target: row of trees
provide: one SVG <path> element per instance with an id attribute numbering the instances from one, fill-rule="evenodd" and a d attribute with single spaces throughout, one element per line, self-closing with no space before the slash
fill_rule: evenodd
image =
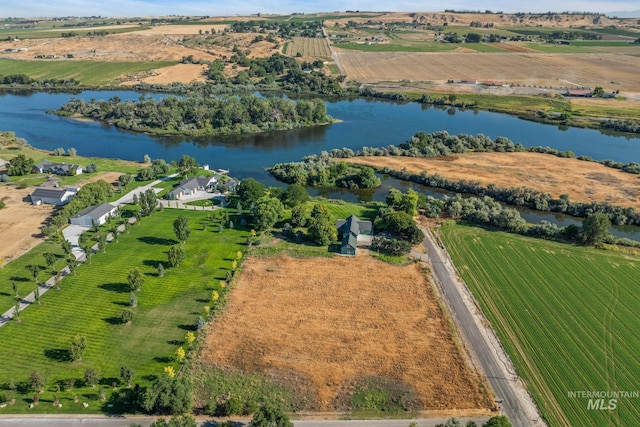
<path id="1" fill-rule="evenodd" d="M 16 85 L 25 86 L 27 85 L 34 88 L 63 87 L 72 87 L 80 85 L 78 80 L 72 78 L 66 79 L 35 79 L 23 74 L 14 74 L 12 75 L 0 76 L 0 85 Z"/>
<path id="2" fill-rule="evenodd" d="M 132 101 L 123 102 L 117 97 L 113 97 L 107 101 L 85 100 L 74 98 L 54 112 L 61 115 L 77 115 L 111 123 L 123 129 L 160 134 L 175 134 L 200 136 L 229 133 L 251 133 L 274 130 L 288 129 L 329 123 L 333 119 L 326 113 L 326 105 L 320 99 L 295 101 L 276 97 L 264 98 L 252 95 L 240 95 L 203 98 L 197 97 L 180 98 L 171 96 L 159 100 L 142 97 L 136 102 Z"/>

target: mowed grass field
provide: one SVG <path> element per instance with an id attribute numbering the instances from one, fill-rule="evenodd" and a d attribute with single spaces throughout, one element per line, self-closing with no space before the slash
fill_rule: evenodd
<path id="1" fill-rule="evenodd" d="M 0 75 L 6 75 L 24 74 L 35 79 L 76 79 L 83 85 L 102 85 L 114 83 L 116 78 L 123 75 L 149 71 L 173 65 L 177 62 L 169 61 L 147 62 L 110 62 L 63 60 L 38 60 L 28 61 L 5 59 L 0 59 Z"/>
<path id="2" fill-rule="evenodd" d="M 442 227 L 441 236 L 458 270 L 480 304 L 548 422 L 553 426 L 623 426 L 640 425 L 640 398 L 618 398 L 615 410 L 588 409 L 589 399 L 569 396 L 571 391 L 624 391 L 637 392 L 640 373 L 640 360 L 637 356 L 640 344 L 640 298 L 638 276 L 640 257 L 485 230 L 475 227 L 454 225 Z M 610 405 L 607 397 L 603 406 Z"/>
<path id="3" fill-rule="evenodd" d="M 299 52 L 302 57 L 331 58 L 331 51 L 325 38 L 294 37 L 292 41 L 286 44 L 286 54 L 290 56 L 296 56 Z"/>
<path id="4" fill-rule="evenodd" d="M 222 292 L 219 282 L 224 279 L 238 251 L 245 251 L 244 242 L 250 233 L 240 230 L 218 231 L 218 226 L 206 220 L 206 213 L 165 209 L 141 220 L 141 224 L 130 226 L 130 232 L 119 235 L 119 241 L 107 245 L 105 253 L 96 253 L 89 263 L 79 266 L 76 277 L 68 276 L 62 282 L 60 290 L 52 289 L 42 296 L 42 306 L 33 305 L 22 312 L 22 323 L 13 321 L 0 328 L 0 393 L 6 393 L 7 385 L 12 378 L 18 386 L 17 402 L 3 409 L 0 413 L 92 413 L 133 410 L 117 404 L 110 409 L 98 397 L 98 388 L 84 387 L 82 379 L 86 368 L 95 368 L 100 372 L 107 397 L 120 392 L 112 389 L 112 382 L 122 386 L 119 376 L 121 366 L 129 366 L 137 372 L 133 382 L 147 387 L 169 365 L 179 368 L 173 357 L 178 346 L 188 347 L 183 342 L 187 331 L 194 331 L 198 316 L 205 316 L 205 306 L 210 306 L 212 289 Z M 186 216 L 190 221 L 191 236 L 185 244 L 187 258 L 178 268 L 168 268 L 167 249 L 176 242 L 172 222 L 180 215 Z M 138 304 L 131 324 L 122 324 L 119 319 L 121 311 L 129 305 L 130 294 L 126 277 L 131 267 L 137 267 L 144 275 L 145 283 L 137 294 Z M 33 409 L 27 409 L 34 393 L 28 386 L 29 375 L 36 369 L 47 377 L 45 391 L 40 397 L 40 404 Z M 69 360 L 69 346 L 76 335 L 86 336 L 87 348 L 83 360 L 74 362 Z M 58 391 L 57 386 L 69 379 L 75 379 L 75 389 Z M 55 408 L 52 404 L 54 393 L 62 401 L 63 408 Z M 165 266 L 165 277 L 157 277 L 157 267 L 160 262 Z M 81 402 L 89 402 L 89 407 L 84 409 Z"/>

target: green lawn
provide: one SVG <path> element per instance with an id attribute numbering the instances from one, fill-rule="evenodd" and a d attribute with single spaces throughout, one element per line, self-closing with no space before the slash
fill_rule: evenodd
<path id="1" fill-rule="evenodd" d="M 102 85 L 114 83 L 116 78 L 122 75 L 144 72 L 177 64 L 173 61 L 141 62 L 111 62 L 68 60 L 40 60 L 26 61 L 6 59 L 0 59 L 0 75 L 6 75 L 25 74 L 34 79 L 66 79 L 73 78 L 77 80 L 83 85 Z"/>
<path id="2" fill-rule="evenodd" d="M 194 330 L 197 317 L 205 314 L 204 307 L 211 305 L 211 290 L 220 290 L 219 281 L 224 279 L 238 250 L 245 251 L 244 242 L 250 233 L 237 229 L 218 232 L 218 227 L 205 219 L 206 213 L 166 209 L 142 220 L 141 224 L 132 226 L 129 234 L 122 234 L 117 242 L 107 245 L 107 252 L 95 254 L 90 264 L 80 266 L 76 277 L 65 277 L 60 290 L 51 290 L 42 297 L 43 305 L 30 307 L 22 313 L 22 322 L 10 322 L 0 329 L 0 358 L 2 365 L 0 372 L 0 387 L 4 387 L 13 378 L 18 384 L 19 395 L 16 404 L 3 409 L 3 413 L 48 413 L 65 412 L 76 413 L 117 412 L 132 409 L 119 405 L 109 408 L 98 399 L 97 389 L 83 387 L 81 379 L 86 368 L 91 367 L 100 371 L 108 396 L 112 394 L 111 383 L 118 382 L 120 366 L 129 366 L 136 371 L 135 383 L 146 386 L 169 365 L 178 368 L 172 357 L 189 330 Z M 187 259 L 179 268 L 168 268 L 167 253 L 169 246 L 176 243 L 171 222 L 179 215 L 185 215 L 190 220 L 191 236 L 185 244 Z M 145 284 L 137 294 L 138 304 L 132 324 L 120 324 L 119 315 L 129 302 L 126 277 L 131 267 L 138 267 L 144 274 Z M 40 370 L 47 378 L 46 390 L 40 398 L 40 404 L 31 410 L 27 409 L 34 393 L 25 385 L 32 370 Z M 68 347 L 76 334 L 87 338 L 87 349 L 83 361 L 68 362 Z M 76 389 L 57 392 L 57 384 L 68 379 L 76 379 Z M 51 405 L 54 393 L 62 400 L 63 409 Z M 159 278 L 156 273 L 159 262 L 165 266 L 165 277 Z M 83 401 L 89 402 L 89 409 L 81 406 Z M 74 393 L 78 398 L 78 404 L 73 401 Z"/>
<path id="3" fill-rule="evenodd" d="M 618 398 L 615 410 L 588 410 L 588 399 L 568 395 L 576 391 L 638 391 L 637 380 L 640 376 L 640 359 L 636 356 L 640 347 L 640 294 L 638 290 L 638 272 L 640 268 L 640 257 L 616 252 L 599 250 L 459 225 L 443 226 L 441 234 L 458 270 L 476 297 L 548 422 L 553 426 L 604 425 L 628 426 L 640 424 L 640 398 Z M 603 405 L 609 406 L 609 397 Z"/>

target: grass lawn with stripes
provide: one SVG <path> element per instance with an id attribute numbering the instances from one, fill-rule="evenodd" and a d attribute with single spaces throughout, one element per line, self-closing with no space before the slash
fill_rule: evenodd
<path id="1" fill-rule="evenodd" d="M 640 398 L 618 397 L 615 410 L 600 410 L 601 406 L 610 407 L 609 396 L 601 402 L 571 394 L 582 391 L 626 391 L 637 393 L 640 364 L 637 354 L 640 347 L 640 295 L 638 288 L 639 256 L 571 245 L 459 225 L 442 227 L 441 236 L 458 270 L 480 304 L 549 424 L 557 426 L 596 425 L 640 426 Z"/>
<path id="2" fill-rule="evenodd" d="M 244 243 L 249 234 L 246 230 L 218 230 L 218 225 L 206 220 L 207 213 L 166 209 L 143 219 L 139 225 L 134 225 L 116 241 L 106 246 L 106 253 L 96 253 L 89 263 L 79 266 L 76 277 L 69 276 L 64 279 L 59 290 L 52 289 L 42 296 L 42 306 L 31 306 L 22 313 L 20 323 L 13 321 L 0 328 L 0 394 L 7 395 L 8 385 L 12 379 L 17 386 L 16 403 L 0 409 L 0 413 L 89 413 L 129 411 L 132 407 L 122 406 L 118 397 L 125 386 L 119 378 L 121 366 L 128 366 L 135 371 L 134 383 L 147 387 L 168 366 L 179 367 L 173 357 L 177 348 L 183 345 L 186 331 L 194 331 L 198 316 L 205 316 L 204 307 L 210 305 L 212 289 L 223 293 L 219 283 L 230 269 L 237 251 L 245 251 Z M 190 221 L 191 237 L 185 242 L 186 259 L 178 268 L 168 268 L 167 253 L 170 246 L 177 243 L 171 223 L 180 215 L 186 216 Z M 132 267 L 137 267 L 144 275 L 145 283 L 137 295 L 138 303 L 132 323 L 122 324 L 119 318 L 121 311 L 128 307 L 130 295 L 127 283 L 127 274 Z M 42 372 L 47 379 L 44 393 L 40 394 L 40 403 L 32 409 L 27 408 L 35 395 L 28 385 L 29 377 L 34 370 Z M 86 368 L 96 368 L 100 373 L 108 401 L 103 403 L 99 397 L 99 388 L 85 387 L 82 379 Z M 82 361 L 69 361 L 69 345 L 77 334 L 86 337 L 87 347 Z M 164 277 L 157 277 L 157 267 L 160 262 L 166 267 Z M 53 406 L 54 394 L 61 401 L 62 408 Z M 72 378 L 76 386 L 70 391 L 66 383 Z M 81 405 L 87 401 L 88 409 Z M 111 385 L 116 382 L 118 391 Z M 115 401 L 113 408 L 107 406 Z"/>

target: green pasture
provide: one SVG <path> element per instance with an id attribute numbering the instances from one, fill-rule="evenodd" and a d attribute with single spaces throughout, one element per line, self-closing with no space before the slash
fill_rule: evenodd
<path id="1" fill-rule="evenodd" d="M 625 426 L 640 425 L 640 398 L 618 398 L 614 410 L 588 409 L 589 399 L 572 396 L 571 391 L 638 391 L 637 379 L 640 375 L 640 360 L 637 356 L 640 340 L 640 295 L 637 291 L 640 256 L 600 250 L 458 225 L 442 227 L 441 236 L 457 268 L 481 306 L 549 424 L 555 426 L 600 425 Z M 610 405 L 607 397 L 605 406 Z"/>
<path id="2" fill-rule="evenodd" d="M 206 219 L 206 213 L 166 209 L 143 218 L 140 224 L 131 226 L 128 233 L 121 234 L 116 242 L 106 245 L 106 252 L 93 254 L 91 261 L 79 266 L 76 277 L 68 276 L 62 282 L 60 290 L 51 290 L 42 296 L 42 305 L 29 307 L 22 312 L 22 322 L 11 321 L 0 329 L 0 357 L 3 367 L 0 371 L 0 392 L 6 395 L 8 382 L 13 379 L 18 387 L 17 403 L 2 409 L 2 413 L 87 413 L 132 411 L 133 407 L 123 406 L 118 400 L 112 408 L 98 398 L 98 389 L 84 386 L 82 379 L 86 368 L 95 368 L 100 372 L 107 397 L 119 394 L 125 386 L 119 379 L 120 366 L 128 366 L 136 371 L 134 382 L 147 387 L 168 365 L 179 368 L 173 357 L 178 346 L 186 346 L 183 341 L 187 331 L 195 331 L 197 316 L 205 316 L 205 306 L 211 306 L 211 290 L 221 291 L 219 281 L 225 279 L 237 251 L 245 251 L 244 242 L 250 233 L 239 229 L 218 231 L 218 225 Z M 168 268 L 167 253 L 170 246 L 177 244 L 171 223 L 180 215 L 186 216 L 190 222 L 191 236 L 185 243 L 187 258 L 178 268 Z M 142 288 L 137 294 L 138 304 L 131 324 L 121 324 L 119 315 L 130 303 L 126 277 L 131 267 L 139 268 L 146 279 Z M 47 378 L 45 389 L 36 408 L 28 409 L 34 395 L 27 383 L 33 370 L 41 371 Z M 70 362 L 68 349 L 73 338 L 78 335 L 86 337 L 87 347 L 83 360 Z M 165 266 L 165 277 L 157 277 L 157 267 L 160 262 Z M 52 405 L 54 393 L 60 400 L 64 408 L 57 408 Z M 70 391 L 65 384 L 68 379 L 75 379 L 75 387 Z M 81 402 L 89 402 L 89 407 L 84 409 Z M 7 291 L 3 280 L 1 292 Z"/>
<path id="3" fill-rule="evenodd" d="M 141 62 L 108 62 L 92 61 L 44 59 L 28 61 L 5 59 L 0 59 L 0 75 L 7 75 L 24 74 L 35 79 L 68 79 L 73 78 L 77 80 L 83 85 L 104 85 L 114 83 L 116 78 L 123 75 L 140 73 L 177 64 L 173 61 Z"/>

